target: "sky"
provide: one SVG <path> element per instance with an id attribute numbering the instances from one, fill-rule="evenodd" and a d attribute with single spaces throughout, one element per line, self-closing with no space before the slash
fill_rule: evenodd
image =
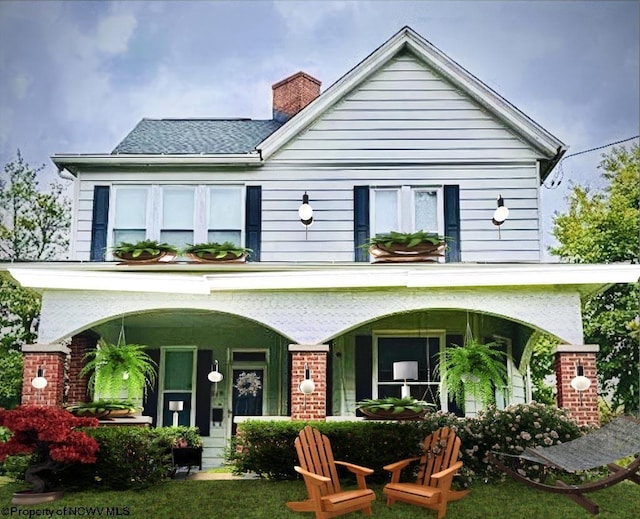
<path id="1" fill-rule="evenodd" d="M 325 90 L 406 24 L 570 147 L 567 155 L 640 135 L 640 1 L 523 1 L 390 1 L 378 0 L 320 1 L 206 1 L 77 1 L 0 0 L 0 164 L 14 160 L 18 148 L 29 165 L 46 164 L 40 181 L 44 186 L 58 177 L 49 157 L 57 153 L 109 153 L 142 118 L 227 117 L 271 118 L 271 85 L 301 69 L 320 80 Z M 605 149 L 564 159 L 560 185 L 547 183 L 541 191 L 545 248 L 554 242 L 550 234 L 554 212 L 566 212 L 566 198 L 572 183 L 602 188 L 597 166 Z"/>

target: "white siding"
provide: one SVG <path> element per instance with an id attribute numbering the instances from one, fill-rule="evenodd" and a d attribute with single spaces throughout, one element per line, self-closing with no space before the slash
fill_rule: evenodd
<path id="1" fill-rule="evenodd" d="M 181 184 L 238 183 L 262 186 L 262 261 L 321 262 L 353 261 L 353 186 L 414 186 L 439 187 L 453 183 L 460 186 L 462 262 L 495 262 L 540 261 L 539 186 L 536 164 L 539 155 L 480 107 L 408 54 L 395 59 L 352 92 L 259 168 L 165 169 L 140 172 L 114 171 L 81 172 L 76 235 L 76 260 L 89 259 L 93 187 L 112 183 Z M 296 212 L 305 191 L 309 194 L 315 221 L 306 234 Z M 511 215 L 499 231 L 491 222 L 499 194 L 503 196 Z"/>

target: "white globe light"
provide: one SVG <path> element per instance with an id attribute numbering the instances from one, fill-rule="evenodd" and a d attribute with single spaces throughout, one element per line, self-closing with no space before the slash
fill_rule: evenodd
<path id="1" fill-rule="evenodd" d="M 215 383 L 219 382 L 223 380 L 223 376 L 220 372 L 216 371 L 212 371 L 208 374 L 208 378 L 211 382 Z"/>
<path id="2" fill-rule="evenodd" d="M 311 206 L 308 204 L 304 203 L 299 207 L 298 212 L 299 216 L 301 220 L 308 220 L 312 218 L 313 214 L 313 210 Z"/>
<path id="3" fill-rule="evenodd" d="M 503 206 L 498 206 L 500 207 L 497 207 L 494 213 L 493 218 L 496 222 L 504 222 L 507 218 L 509 215 L 509 210 L 507 207 Z"/>
<path id="4" fill-rule="evenodd" d="M 308 395 L 314 392 L 315 388 L 315 384 L 312 379 L 305 379 L 300 383 L 299 388 L 300 392 L 304 393 L 302 394 Z"/>
<path id="5" fill-rule="evenodd" d="M 570 384 L 573 389 L 577 391 L 584 391 L 588 389 L 591 385 L 591 381 L 587 377 L 580 375 L 575 377 L 571 380 Z"/>
<path id="6" fill-rule="evenodd" d="M 32 379 L 31 383 L 33 387 L 39 390 L 44 389 L 48 384 L 48 383 L 47 379 L 41 376 L 39 376 Z"/>

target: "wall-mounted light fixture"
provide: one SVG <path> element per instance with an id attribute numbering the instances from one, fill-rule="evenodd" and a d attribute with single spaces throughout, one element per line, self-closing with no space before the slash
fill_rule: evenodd
<path id="1" fill-rule="evenodd" d="M 44 371 L 42 367 L 38 367 L 36 377 L 32 379 L 31 383 L 34 388 L 38 390 L 42 390 L 48 385 L 48 381 L 44 376 Z"/>
<path id="2" fill-rule="evenodd" d="M 211 366 L 211 370 L 207 377 L 210 382 L 214 383 L 214 396 L 217 396 L 217 384 L 222 381 L 224 377 L 222 373 L 219 372 L 218 360 L 215 360 L 213 365 Z"/>
<path id="3" fill-rule="evenodd" d="M 415 380 L 418 378 L 418 362 L 416 361 L 393 362 L 393 376 L 394 380 L 403 380 L 404 382 L 401 388 L 401 398 L 410 398 L 410 389 L 406 382 L 408 379 Z"/>
<path id="4" fill-rule="evenodd" d="M 509 210 L 504 204 L 504 200 L 500 194 L 497 200 L 497 207 L 495 211 L 492 219 L 492 223 L 498 227 L 499 235 L 499 239 L 501 238 L 500 233 L 500 227 L 505 221 L 509 215 Z"/>
<path id="5" fill-rule="evenodd" d="M 178 427 L 178 424 L 179 412 L 183 411 L 184 402 L 182 401 L 169 401 L 169 410 L 173 412 L 173 427 Z"/>
<path id="6" fill-rule="evenodd" d="M 591 380 L 584 375 L 584 368 L 579 362 L 576 366 L 576 376 L 572 379 L 570 383 L 571 387 L 579 393 L 579 397 L 580 405 L 582 405 L 582 393 L 588 389 L 591 385 Z"/>
<path id="7" fill-rule="evenodd" d="M 308 227 L 312 225 L 313 221 L 313 210 L 309 203 L 309 197 L 306 190 L 302 198 L 302 204 L 298 210 L 298 214 L 302 224 L 305 226 L 305 240 L 307 237 L 307 233 Z"/>
<path id="8" fill-rule="evenodd" d="M 315 390 L 315 384 L 312 378 L 311 379 L 310 369 L 307 363 L 305 363 L 304 374 L 304 378 L 299 385 L 299 392 L 303 393 L 304 403 L 304 409 L 306 409 L 306 396 L 312 394 Z"/>

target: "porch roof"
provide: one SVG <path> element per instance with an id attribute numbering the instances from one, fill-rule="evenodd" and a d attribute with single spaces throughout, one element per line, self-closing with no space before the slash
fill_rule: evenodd
<path id="1" fill-rule="evenodd" d="M 0 264 L 0 270 L 6 270 L 24 287 L 41 291 L 56 290 L 76 290 L 200 294 L 235 291 L 340 290 L 395 288 L 431 288 L 454 287 L 462 288 L 507 287 L 513 289 L 536 286 L 552 286 L 558 289 L 577 290 L 583 297 L 616 283 L 634 283 L 640 281 L 640 264 L 577 264 L 555 263 L 531 264 L 485 264 L 465 263 L 443 264 L 374 265 L 359 263 L 312 264 L 254 263 L 217 265 L 184 263 L 143 265 L 137 266 L 112 263 L 88 263 L 56 262 L 52 263 L 18 263 Z"/>

